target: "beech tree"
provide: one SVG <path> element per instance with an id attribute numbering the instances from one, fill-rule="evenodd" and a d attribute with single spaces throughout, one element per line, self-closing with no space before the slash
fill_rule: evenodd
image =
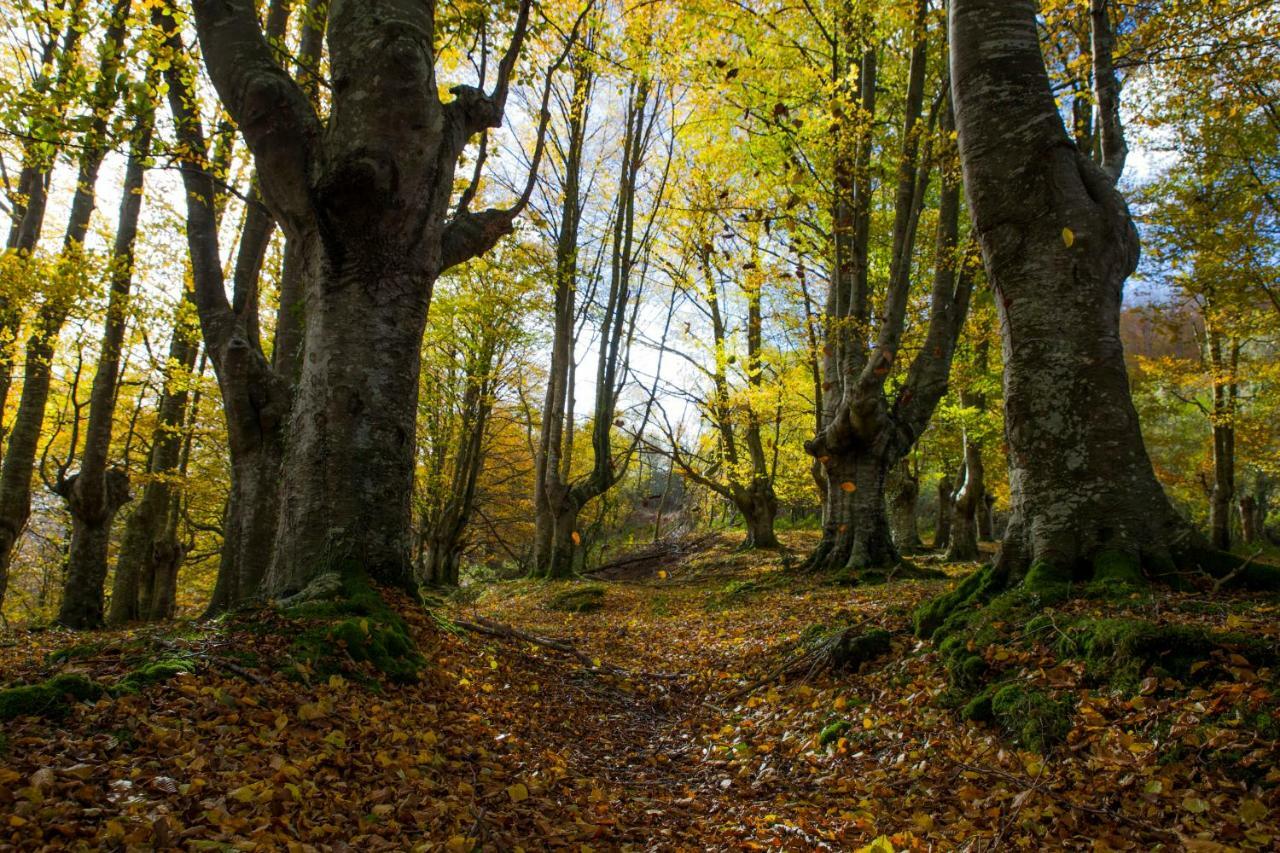
<path id="1" fill-rule="evenodd" d="M 1000 313 L 1003 346 L 1006 434 L 1010 456 L 1011 516 L 996 566 L 1002 584 L 1093 578 L 1141 581 L 1144 572 L 1163 573 L 1194 564 L 1207 553 L 1206 544 L 1171 507 L 1151 468 L 1130 394 L 1119 331 L 1122 286 L 1138 262 L 1139 240 L 1124 199 L 1116 187 L 1127 153 L 1119 112 L 1119 86 L 1112 62 L 1112 32 L 1105 0 L 1091 2 L 1093 82 L 1097 107 L 1097 162 L 1066 133 L 1042 59 L 1033 0 L 953 0 L 950 11 L 952 88 L 967 199 Z"/>
<path id="2" fill-rule="evenodd" d="M 859 23 L 852 8 L 841 5 L 835 30 L 839 38 L 835 132 L 831 254 L 823 367 L 824 392 L 821 430 L 804 447 L 824 467 L 826 495 L 822 540 L 807 564 L 813 569 L 859 571 L 895 567 L 901 560 L 891 535 L 885 504 L 885 483 L 889 470 L 903 458 L 923 431 L 946 388 L 952 355 L 968 306 L 974 275 L 961 261 L 959 244 L 959 187 L 944 165 L 939 205 L 933 288 L 924 342 L 896 389 L 886 383 L 900 357 L 912 281 L 915 238 L 932 164 L 926 141 L 933 139 L 923 118 L 928 40 L 926 3 L 914 4 L 902 131 L 899 140 L 888 275 L 883 288 L 873 288 L 869 249 L 872 215 L 871 155 L 874 146 L 879 46 L 859 37 Z M 950 128 L 949 104 L 944 99 L 935 115 L 941 121 L 943 162 Z M 878 289 L 884 296 L 879 306 L 873 298 Z"/>
<path id="3" fill-rule="evenodd" d="M 530 1 L 521 2 L 491 88 L 482 70 L 478 84 L 453 86 L 451 99 L 442 99 L 436 73 L 436 11 L 433 4 L 379 7 L 363 2 L 336 3 L 330 10 L 326 27 L 328 115 L 322 117 L 302 87 L 282 65 L 262 31 L 252 3 L 197 0 L 192 6 L 204 64 L 226 110 L 237 124 L 254 159 L 263 203 L 288 240 L 302 247 L 306 263 L 300 273 L 303 314 L 300 371 L 288 410 L 287 442 L 280 468 L 278 521 L 261 592 L 274 596 L 299 591 L 321 573 L 357 571 L 390 585 L 412 586 L 410 518 L 421 340 L 434 281 L 445 270 L 486 251 L 511 230 L 533 187 L 532 175 L 522 195 L 509 207 L 473 211 L 474 186 L 455 200 L 454 174 L 471 139 L 501 124 L 529 21 Z M 204 337 L 223 349 L 220 317 L 235 326 L 225 296 L 208 281 L 196 280 Z M 224 359 L 212 359 L 226 398 L 230 364 Z M 195 164 L 187 163 L 183 178 L 207 184 Z M 541 147 L 541 126 L 530 172 L 536 173 Z"/>

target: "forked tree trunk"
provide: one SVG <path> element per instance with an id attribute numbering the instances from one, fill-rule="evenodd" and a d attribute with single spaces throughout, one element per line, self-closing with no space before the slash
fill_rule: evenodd
<path id="1" fill-rule="evenodd" d="M 1153 473 L 1130 394 L 1119 330 L 1123 282 L 1137 265 L 1140 244 L 1124 200 L 1114 187 L 1124 160 L 1115 78 L 1110 66 L 1110 29 L 1101 0 L 1093 2 L 1095 74 L 1102 120 L 1101 166 L 1079 151 L 1064 129 L 1039 48 L 1035 0 L 952 0 L 950 11 L 952 85 L 966 193 L 1001 318 L 1012 512 L 996 568 L 1012 583 L 1031 575 L 1037 581 L 1096 577 L 1141 578 L 1142 570 L 1169 571 L 1200 542 L 1172 509 Z"/>
<path id="2" fill-rule="evenodd" d="M 965 454 L 964 475 L 960 486 L 956 491 L 951 501 L 952 515 L 946 559 L 952 561 L 970 561 L 978 559 L 978 516 L 982 508 L 982 499 L 984 495 L 984 470 L 979 446 L 966 435 L 964 443 Z"/>
<path id="3" fill-rule="evenodd" d="M 456 85 L 452 100 L 442 101 L 434 63 L 435 5 L 405 4 L 386 9 L 363 3 L 335 4 L 327 23 L 331 108 L 323 120 L 306 92 L 280 64 L 247 0 L 195 0 L 196 27 L 209 76 L 253 154 L 263 201 L 288 239 L 307 247 L 304 356 L 295 394 L 285 387 L 265 407 L 288 416 L 288 443 L 281 467 L 278 516 L 270 562 L 259 591 L 271 597 L 299 591 L 326 572 L 361 574 L 394 586 L 411 587 L 411 500 L 421 339 L 434 282 L 442 271 L 487 251 L 509 232 L 533 191 L 532 175 L 516 205 L 472 212 L 480 173 L 454 205 L 454 171 L 471 138 L 501 125 L 509 86 L 527 29 L 530 1 L 519 3 L 513 37 L 500 62 L 492 91 Z M 236 346 L 242 336 L 253 337 L 238 306 L 228 304 L 219 273 L 216 229 L 208 228 L 215 187 L 195 156 L 184 163 L 191 251 L 201 259 L 196 283 L 202 323 L 223 391 L 256 395 L 247 402 L 261 418 L 264 393 L 285 382 L 262 363 L 260 349 Z M 202 154 L 205 141 L 184 95 L 190 84 L 170 75 L 170 104 L 189 149 Z M 252 383 L 231 383 L 232 359 L 248 349 Z M 549 82 L 545 88 L 531 172 L 537 171 L 548 114 Z M 176 29 L 170 15 L 163 26 Z"/>

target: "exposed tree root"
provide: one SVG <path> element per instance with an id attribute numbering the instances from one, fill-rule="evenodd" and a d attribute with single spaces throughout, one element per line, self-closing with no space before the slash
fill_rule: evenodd
<path id="1" fill-rule="evenodd" d="M 607 672 L 611 674 L 627 677 L 641 676 L 655 679 L 672 680 L 682 678 L 682 673 L 657 673 L 624 669 L 590 656 L 580 650 L 569 640 L 542 636 L 532 633 L 482 617 L 477 617 L 476 621 L 452 619 L 450 624 L 465 630 L 501 639 L 520 641 L 557 651 L 568 655 L 590 670 Z"/>

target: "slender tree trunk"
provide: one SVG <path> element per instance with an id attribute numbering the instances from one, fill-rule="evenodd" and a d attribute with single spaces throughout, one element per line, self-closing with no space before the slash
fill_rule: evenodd
<path id="1" fill-rule="evenodd" d="M 63 608 L 94 612 L 93 622 L 101 622 L 103 586 L 107 575 L 111 526 L 119 509 L 130 499 L 128 473 L 122 468 L 108 468 L 122 352 L 127 321 L 127 309 L 133 274 L 134 256 L 145 172 L 145 161 L 149 154 L 154 111 L 147 103 L 135 104 L 137 115 L 132 148 L 126 169 L 110 272 L 110 293 L 99 358 L 91 392 L 84 450 L 79 472 L 58 482 L 57 491 L 65 499 L 71 519 L 71 533 L 64 573 L 64 601 L 72 601 Z"/>
<path id="2" fill-rule="evenodd" d="M 1239 346 L 1233 342 L 1230 353 L 1224 355 L 1222 334 L 1215 330 L 1209 330 L 1207 337 L 1211 368 L 1213 373 L 1213 407 L 1211 413 L 1214 479 L 1210 502 L 1210 541 L 1214 547 L 1225 551 L 1231 547 L 1231 524 L 1232 506 L 1235 495 L 1235 414 L 1237 391 L 1235 372 L 1238 362 Z"/>
<path id="3" fill-rule="evenodd" d="M 994 525 L 993 510 L 996 498 L 988 492 L 984 492 L 978 511 L 978 536 L 980 541 L 992 541 L 994 537 Z"/>
<path id="4" fill-rule="evenodd" d="M 978 516 L 983 506 L 984 486 L 984 471 L 980 447 L 966 435 L 964 441 L 964 477 L 951 502 L 952 514 L 949 543 L 945 558 L 950 561 L 970 561 L 978 559 Z"/>
<path id="5" fill-rule="evenodd" d="M 170 562 L 169 555 L 177 551 L 177 543 L 165 539 L 166 516 L 175 487 L 174 477 L 179 465 L 182 441 L 182 428 L 186 418 L 189 378 L 195 369 L 198 346 L 194 340 L 195 330 L 188 327 L 184 319 L 190 310 L 189 294 L 185 294 L 175 315 L 164 388 L 157 407 L 157 425 L 153 434 L 146 468 L 147 478 L 141 497 L 126 521 L 115 572 L 108 623 L 118 625 L 145 618 L 149 611 L 156 575 Z"/>
<path id="6" fill-rule="evenodd" d="M 1199 543 L 1171 507 L 1153 473 L 1130 395 L 1119 330 L 1122 288 L 1138 260 L 1138 237 L 1124 200 L 1114 188 L 1124 160 L 1104 4 L 1093 3 L 1095 75 L 1102 121 L 1102 165 L 1096 164 L 1067 137 L 1044 67 L 1036 24 L 1037 4 L 1031 0 L 952 0 L 950 14 L 952 83 L 966 193 L 1001 317 L 1012 512 L 997 568 L 1012 583 L 1028 575 L 1028 582 L 1094 577 L 1140 578 L 1142 568 L 1168 572 Z"/>
<path id="7" fill-rule="evenodd" d="M 953 481 L 951 477 L 944 473 L 938 482 L 937 489 L 938 510 L 933 542 L 932 546 L 935 551 L 949 548 L 951 535 L 953 488 Z"/>

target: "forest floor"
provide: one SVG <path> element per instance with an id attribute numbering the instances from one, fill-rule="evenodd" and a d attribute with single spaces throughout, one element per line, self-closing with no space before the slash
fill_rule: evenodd
<path id="1" fill-rule="evenodd" d="M 622 580 L 552 584 L 513 580 L 465 589 L 431 614 L 406 600 L 394 601 L 429 664 L 417 684 L 391 684 L 351 661 L 347 674 L 322 673 L 293 657 L 300 625 L 276 617 L 86 634 L 22 631 L 0 642 L 0 681 L 9 686 L 73 672 L 117 688 L 55 716 L 20 716 L 0 727 L 0 849 L 156 849 L 735 850 L 1046 849 L 1274 849 L 1280 838 L 1280 726 L 1275 669 L 1219 652 L 1195 668 L 1194 684 L 1149 674 L 1128 694 L 1091 685 L 1084 663 L 1057 654 L 1050 643 L 993 644 L 977 651 L 993 666 L 1071 699 L 1064 740 L 1043 754 L 1018 748 L 1004 729 L 962 720 L 946 701 L 949 684 L 937 651 L 910 635 L 912 607 L 953 585 L 951 579 L 848 589 L 797 573 L 790 565 L 812 545 L 811 534 L 787 534 L 790 553 L 736 553 L 731 538 L 713 539 L 678 563 Z M 1280 639 L 1280 598 L 1163 591 L 1119 604 L 1151 621 L 1236 630 L 1276 646 Z M 855 671 L 817 671 L 768 678 L 826 627 L 851 625 L 889 630 L 891 650 Z M 457 628 L 489 619 L 531 635 L 570 641 L 574 651 Z M 554 610 L 564 592 L 603 589 L 592 612 Z M 1083 598 L 1060 605 L 1060 613 L 1099 611 L 1100 602 Z M 975 566 L 946 565 L 953 578 Z"/>

